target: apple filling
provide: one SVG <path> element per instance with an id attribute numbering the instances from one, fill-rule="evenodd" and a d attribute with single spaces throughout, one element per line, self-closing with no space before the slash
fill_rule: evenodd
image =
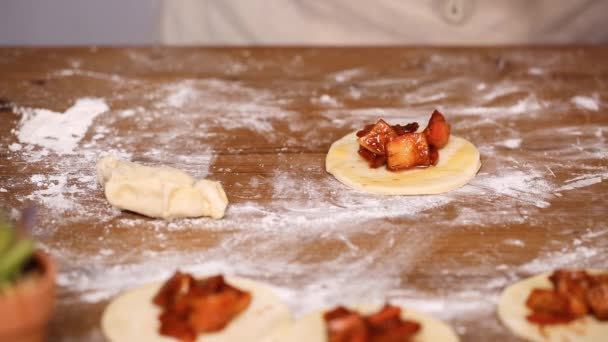
<path id="1" fill-rule="evenodd" d="M 415 121 L 404 126 L 398 125 L 390 125 L 381 119 L 375 124 L 366 125 L 363 129 L 357 132 L 359 147 L 358 154 L 367 161 L 371 168 L 376 168 L 385 165 L 388 170 L 393 171 L 407 170 L 416 167 L 427 167 L 437 165 L 439 157 L 438 150 L 442 148 L 448 143 L 450 132 L 450 125 L 446 122 L 445 117 L 436 109 L 432 114 L 427 126 L 422 132 L 417 132 L 419 125 Z"/>
<path id="2" fill-rule="evenodd" d="M 526 305 L 532 312 L 526 317 L 529 322 L 544 325 L 566 323 L 590 314 L 600 321 L 608 321 L 608 274 L 591 275 L 584 271 L 557 270 L 549 277 L 554 289 L 533 289 L 526 301 Z"/>
<path id="3" fill-rule="evenodd" d="M 221 330 L 233 319 L 248 307 L 251 301 L 251 294 L 236 288 L 226 283 L 221 275 L 214 276 L 203 279 L 196 279 L 188 274 L 177 272 L 161 287 L 152 302 L 163 309 L 159 316 L 160 324 L 160 334 L 173 337 L 183 341 L 194 341 L 199 333 L 212 332 Z"/>
<path id="4" fill-rule="evenodd" d="M 327 328 L 328 342 L 384 342 L 409 341 L 421 329 L 421 325 L 415 322 L 401 319 L 401 308 L 386 304 L 379 312 L 368 315 L 363 315 L 340 306 L 333 309 L 325 313 L 323 317 Z"/>

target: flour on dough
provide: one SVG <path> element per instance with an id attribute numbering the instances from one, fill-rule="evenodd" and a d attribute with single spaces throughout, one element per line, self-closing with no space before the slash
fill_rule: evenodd
<path id="1" fill-rule="evenodd" d="M 445 147 L 439 150 L 439 161 L 437 165 L 426 168 L 419 168 L 397 172 L 388 171 L 384 166 L 374 169 L 369 167 L 368 163 L 358 155 L 359 145 L 355 131 L 338 140 L 331 145 L 326 158 L 326 170 L 343 183 L 353 188 L 370 193 L 389 195 L 412 195 L 435 194 L 446 192 L 457 188 L 467 183 L 474 177 L 481 166 L 479 151 L 473 144 L 462 138 L 455 136 L 450 136 L 448 143 Z"/>
<path id="2" fill-rule="evenodd" d="M 294 324 L 277 329 L 270 337 L 264 340 L 264 342 L 281 342 L 285 341 L 294 342 L 327 342 L 327 337 L 326 326 L 323 317 L 323 312 L 317 311 L 306 315 L 297 320 Z M 405 320 L 412 320 L 422 325 L 422 329 L 413 337 L 413 342 L 458 342 L 459 338 L 452 328 L 444 322 L 433 317 L 407 308 L 401 307 L 401 318 Z M 362 314 L 369 314 L 378 311 L 382 307 L 379 305 L 363 305 L 353 307 Z"/>
<path id="3" fill-rule="evenodd" d="M 105 195 L 110 204 L 118 208 L 135 212 L 151 217 L 170 218 L 209 216 L 216 219 L 223 218 L 228 202 L 226 195 L 220 183 L 208 180 L 197 181 L 185 172 L 171 167 L 151 167 L 120 160 L 113 156 L 107 156 L 100 159 L 97 164 L 98 180 L 105 190 Z"/>
<path id="4" fill-rule="evenodd" d="M 265 337 L 270 336 L 275 329 L 279 329 L 291 323 L 291 315 L 288 307 L 267 287 L 247 279 L 231 277 L 226 277 L 226 281 L 231 285 L 251 293 L 252 300 L 248 308 L 239 314 L 221 331 L 199 335 L 196 341 L 212 342 L 262 341 Z M 163 283 L 153 283 L 127 292 L 114 299 L 104 311 L 101 323 L 102 331 L 108 340 L 114 342 L 131 342 L 135 341 L 158 342 L 167 342 L 176 341 L 175 339 L 163 336 L 158 333 L 160 325 L 158 318 L 161 309 L 151 301 Z"/>
<path id="5" fill-rule="evenodd" d="M 498 305 L 498 316 L 504 325 L 508 328 L 516 335 L 529 341 L 539 342 L 554 341 L 587 342 L 599 342 L 608 340 L 608 322 L 601 322 L 589 315 L 566 324 L 548 325 L 541 328 L 541 326 L 530 322 L 525 317 L 532 312 L 526 307 L 525 303 L 531 291 L 535 288 L 541 288 L 552 289 L 553 287 L 549 279 L 552 272 L 537 275 L 533 277 L 522 280 L 506 288 L 501 294 Z M 600 273 L 599 271 L 587 270 L 589 274 Z"/>

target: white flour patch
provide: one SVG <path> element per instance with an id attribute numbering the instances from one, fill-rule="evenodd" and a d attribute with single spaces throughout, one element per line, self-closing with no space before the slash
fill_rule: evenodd
<path id="1" fill-rule="evenodd" d="M 603 253 L 597 248 L 592 248 L 585 246 L 578 246 L 573 248 L 569 247 L 565 247 L 558 251 L 544 254 L 540 257 L 517 267 L 517 270 L 532 274 L 551 271 L 560 268 L 578 268 L 591 267 L 599 261 L 603 257 Z"/>
<path id="2" fill-rule="evenodd" d="M 541 68 L 536 67 L 532 67 L 528 69 L 528 74 L 537 76 L 545 74 L 545 70 Z"/>
<path id="3" fill-rule="evenodd" d="M 125 78 L 117 74 L 112 74 L 75 68 L 73 69 L 67 69 L 59 70 L 50 74 L 53 77 L 68 77 L 79 76 L 113 82 L 119 82 L 123 83 L 127 82 L 131 83 L 134 81 Z"/>
<path id="4" fill-rule="evenodd" d="M 502 242 L 506 245 L 508 245 L 520 247 L 525 247 L 525 243 L 523 241 L 516 239 L 506 239 Z"/>
<path id="5" fill-rule="evenodd" d="M 488 106 L 466 107 L 460 107 L 440 108 L 444 112 L 459 115 L 483 115 L 504 116 L 524 114 L 530 115 L 542 109 L 543 105 L 533 94 L 524 99 L 518 101 L 511 106 Z"/>
<path id="6" fill-rule="evenodd" d="M 340 106 L 340 103 L 333 97 L 327 94 L 323 94 L 317 98 L 313 98 L 311 101 L 312 103 L 319 104 L 331 107 L 336 107 Z"/>
<path id="7" fill-rule="evenodd" d="M 212 79 L 204 80 L 186 80 L 165 85 L 161 90 L 161 98 L 154 104 L 158 108 L 172 108 L 178 112 L 172 115 L 186 118 L 206 116 L 205 122 L 197 127 L 201 133 L 207 132 L 214 127 L 221 127 L 228 130 L 239 129 L 245 129 L 260 133 L 266 133 L 275 131 L 273 121 L 284 119 L 294 114 L 278 107 L 270 92 L 248 88 L 241 83 Z M 274 138 L 277 134 L 269 135 Z"/>
<path id="8" fill-rule="evenodd" d="M 23 146 L 17 143 L 13 143 L 8 147 L 11 152 L 16 152 L 21 150 Z"/>
<path id="9" fill-rule="evenodd" d="M 481 99 L 486 102 L 492 101 L 500 97 L 523 91 L 522 90 L 522 87 L 518 85 L 498 85 L 491 88 L 481 96 Z"/>
<path id="10" fill-rule="evenodd" d="M 585 187 L 600 183 L 602 182 L 602 177 L 598 176 L 594 176 L 596 177 L 591 177 L 578 180 L 567 184 L 556 189 L 555 188 L 555 192 L 557 192 L 569 190 L 573 190 L 579 188 Z"/>
<path id="11" fill-rule="evenodd" d="M 571 102 L 578 107 L 584 109 L 592 111 L 598 111 L 599 109 L 599 99 L 597 95 L 595 95 L 591 97 L 587 96 L 575 96 L 571 98 Z"/>
<path id="12" fill-rule="evenodd" d="M 4 188 L 0 188 L 0 192 L 8 192 L 8 190 Z"/>
<path id="13" fill-rule="evenodd" d="M 431 102 L 435 102 L 445 98 L 449 95 L 443 92 L 439 92 L 439 93 L 430 94 L 426 95 L 422 95 L 417 93 L 410 93 L 405 95 L 404 100 L 406 103 L 413 104 L 421 104 Z"/>
<path id="14" fill-rule="evenodd" d="M 32 181 L 37 183 L 36 185 L 43 188 L 32 192 L 27 198 L 38 203 L 42 204 L 47 208 L 61 212 L 74 208 L 74 204 L 71 200 L 67 198 L 68 194 L 76 189 L 67 186 L 67 176 L 65 175 L 49 176 L 35 175 L 37 177 L 32 177 Z"/>
<path id="15" fill-rule="evenodd" d="M 17 136 L 21 143 L 34 144 L 62 154 L 66 154 L 73 153 L 79 142 L 84 136 L 94 118 L 100 114 L 107 111 L 109 108 L 103 99 L 93 98 L 82 98 L 77 100 L 73 106 L 69 108 L 63 113 L 54 112 L 46 109 L 15 108 L 15 111 L 22 114 L 20 125 Z"/>
<path id="16" fill-rule="evenodd" d="M 520 147 L 521 145 L 522 139 L 518 138 L 512 138 L 514 139 L 509 139 L 501 141 L 496 143 L 496 145 L 503 146 L 510 149 L 516 149 Z"/>
<path id="17" fill-rule="evenodd" d="M 479 174 L 471 181 L 468 186 L 461 189 L 460 192 L 470 192 L 483 196 L 485 194 L 492 196 L 499 196 L 509 198 L 513 201 L 518 202 L 528 203 L 540 208 L 546 208 L 550 206 L 548 200 L 554 185 L 546 179 L 541 173 L 534 170 L 523 171 L 521 170 L 506 170 L 497 171 L 494 175 Z"/>
<path id="18" fill-rule="evenodd" d="M 192 83 L 188 82 L 182 82 L 182 83 L 171 85 L 168 90 L 170 91 L 169 95 L 166 99 L 166 104 L 170 106 L 179 108 L 185 105 L 189 101 L 196 100 L 198 93 L 196 89 L 192 87 Z"/>
<path id="19" fill-rule="evenodd" d="M 352 80 L 353 79 L 363 74 L 364 74 L 364 70 L 360 69 L 348 69 L 350 70 L 345 70 L 341 71 L 328 75 L 329 79 L 334 79 L 336 82 L 341 83 Z"/>

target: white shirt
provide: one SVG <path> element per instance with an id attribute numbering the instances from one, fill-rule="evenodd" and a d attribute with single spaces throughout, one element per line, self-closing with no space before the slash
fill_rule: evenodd
<path id="1" fill-rule="evenodd" d="M 160 30 L 161 42 L 171 44 L 248 45 L 253 44 L 323 45 L 396 44 L 466 44 L 471 45 L 494 44 L 553 43 L 595 43 L 608 41 L 608 1 L 600 0 L 258 0 L 164 0 L 162 5 Z"/>

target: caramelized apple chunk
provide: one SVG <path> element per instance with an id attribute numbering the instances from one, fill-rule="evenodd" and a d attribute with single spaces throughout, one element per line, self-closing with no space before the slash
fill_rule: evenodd
<path id="1" fill-rule="evenodd" d="M 350 311 L 343 307 L 338 307 L 324 314 L 324 319 L 326 323 L 328 335 L 328 342 L 344 342 L 359 341 L 364 342 L 369 340 L 368 333 L 364 318 L 358 314 Z"/>
<path id="2" fill-rule="evenodd" d="M 451 128 L 445 119 L 445 118 L 439 111 L 435 110 L 432 114 L 427 126 L 424 131 L 429 145 L 435 146 L 439 149 L 443 148 L 448 142 L 450 134 Z"/>
<path id="3" fill-rule="evenodd" d="M 554 324 L 565 323 L 589 314 L 593 315 L 599 320 L 608 320 L 608 274 L 591 275 L 581 270 L 555 270 L 549 278 L 554 289 L 533 289 L 527 299 L 526 304 L 533 312 L 526 318 L 530 321 L 539 324 Z"/>
<path id="4" fill-rule="evenodd" d="M 425 167 L 431 165 L 431 161 L 429 149 L 425 134 L 421 133 L 408 133 L 394 139 L 388 143 L 386 147 L 387 153 L 387 168 L 392 171 L 404 170 L 419 166 Z"/>
<path id="5" fill-rule="evenodd" d="M 188 291 L 195 279 L 190 275 L 182 273 L 177 271 L 170 279 L 166 281 L 158 292 L 153 299 L 153 303 L 163 308 L 171 306 L 178 298 L 178 296 L 182 295 Z"/>
<path id="6" fill-rule="evenodd" d="M 388 142 L 397 137 L 397 135 L 390 125 L 385 122 L 384 120 L 380 119 L 367 134 L 359 138 L 359 144 L 363 147 L 372 152 L 378 155 L 385 155 L 385 147 Z"/>
<path id="7" fill-rule="evenodd" d="M 555 315 L 563 317 L 570 317 L 569 306 L 569 302 L 567 297 L 556 292 L 551 289 L 534 289 L 530 294 L 526 301 L 526 306 L 536 313 L 541 313 Z"/>
<path id="8" fill-rule="evenodd" d="M 596 318 L 601 321 L 608 321 L 608 282 L 597 284 L 590 289 L 587 294 L 587 298 L 590 306 L 591 311 Z"/>

